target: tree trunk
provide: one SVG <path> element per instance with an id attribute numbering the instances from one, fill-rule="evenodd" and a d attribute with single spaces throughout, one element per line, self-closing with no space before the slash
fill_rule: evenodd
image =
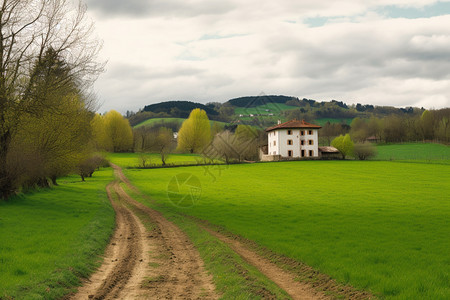
<path id="1" fill-rule="evenodd" d="M 52 175 L 50 179 L 51 179 L 53 185 L 58 186 L 57 180 L 57 176 L 56 175 Z"/>
<path id="2" fill-rule="evenodd" d="M 165 160 L 165 156 L 163 152 L 159 153 L 161 154 L 162 165 L 165 166 L 166 164 Z"/>
<path id="3" fill-rule="evenodd" d="M 5 131 L 0 137 L 0 190 L 1 192 L 0 197 L 3 199 L 7 199 L 14 191 L 14 182 L 13 177 L 10 173 L 7 167 L 7 154 L 11 139 L 11 135 L 9 131 Z"/>
<path id="4" fill-rule="evenodd" d="M 42 177 L 37 180 L 37 185 L 40 187 L 44 188 L 48 188 L 49 186 L 49 185 L 48 181 L 46 177 Z"/>

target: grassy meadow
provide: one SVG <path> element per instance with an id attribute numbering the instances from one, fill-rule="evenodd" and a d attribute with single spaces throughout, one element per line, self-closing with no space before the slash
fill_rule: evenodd
<path id="1" fill-rule="evenodd" d="M 107 153 L 106 155 L 107 159 L 123 168 L 127 168 L 128 167 L 133 168 L 141 166 L 141 156 L 144 156 L 147 160 L 147 164 L 154 166 L 162 166 L 161 155 L 157 153 Z M 166 160 L 166 164 L 171 165 L 194 165 L 199 162 L 203 162 L 203 156 L 196 154 L 168 154 Z"/>
<path id="2" fill-rule="evenodd" d="M 79 176 L 73 176 L 60 179 L 59 186 L 18 196 L 0 204 L 0 299 L 51 299 L 60 298 L 73 286 L 79 284 L 79 277 L 87 277 L 99 262 L 97 258 L 103 251 L 108 241 L 114 227 L 114 212 L 106 196 L 105 185 L 113 179 L 112 169 L 108 168 L 94 173 L 93 178 L 88 178 L 85 182 L 81 182 Z"/>
<path id="3" fill-rule="evenodd" d="M 380 160 L 408 160 L 412 161 L 416 160 L 423 161 L 440 161 L 444 163 L 450 161 L 450 147 L 442 144 L 424 143 L 407 143 L 405 144 L 397 144 L 377 145 L 377 151 L 378 153 L 375 159 Z"/>
<path id="4" fill-rule="evenodd" d="M 306 263 L 343 283 L 347 283 L 389 299 L 446 299 L 450 293 L 449 283 L 450 257 L 450 225 L 448 221 L 450 216 L 450 166 L 438 164 L 401 163 L 382 161 L 299 161 L 295 162 L 265 163 L 224 166 L 208 166 L 145 170 L 127 169 L 125 173 L 137 187 L 157 201 L 166 211 L 191 215 L 203 219 L 256 242 L 278 253 Z M 197 176 L 201 183 L 201 196 L 192 207 L 181 207 L 173 205 L 168 199 L 167 192 L 168 185 L 172 178 L 181 173 L 187 173 Z"/>

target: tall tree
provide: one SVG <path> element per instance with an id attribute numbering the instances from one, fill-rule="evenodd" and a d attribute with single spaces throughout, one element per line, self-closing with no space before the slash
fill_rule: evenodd
<path id="1" fill-rule="evenodd" d="M 63 73 L 56 81 L 46 87 L 50 90 L 61 85 L 68 80 L 77 82 L 78 88 L 86 92 L 104 66 L 96 62 L 96 58 L 100 45 L 96 40 L 92 39 L 92 25 L 86 20 L 86 7 L 80 3 L 74 8 L 74 1 L 66 0 L 3 0 L 0 4 L 0 185 L 1 197 L 6 198 L 14 191 L 15 174 L 7 166 L 7 157 L 10 151 L 12 138 L 20 127 L 23 113 L 29 113 L 38 116 L 52 107 L 43 103 L 41 95 L 42 90 L 36 90 L 37 82 L 42 79 L 40 68 L 33 68 L 33 65 L 42 66 L 48 49 L 52 49 L 58 57 L 62 57 L 68 71 Z"/>
<path id="2" fill-rule="evenodd" d="M 120 113 L 114 110 L 111 110 L 104 116 L 107 135 L 110 141 L 109 142 L 112 146 L 112 150 L 115 152 L 127 152 L 132 150 L 133 146 L 133 132 L 128 120 L 123 117 Z"/>
<path id="3" fill-rule="evenodd" d="M 154 144 L 153 149 L 159 153 L 161 157 L 162 165 L 166 165 L 166 160 L 169 153 L 172 152 L 175 147 L 173 133 L 172 129 L 168 128 L 161 127 L 157 132 L 154 142 Z"/>
<path id="4" fill-rule="evenodd" d="M 178 149 L 188 151 L 191 153 L 198 152 L 202 150 L 207 146 L 210 141 L 211 137 L 210 130 L 210 123 L 207 115 L 205 111 L 197 108 L 191 111 L 188 119 L 184 121 L 179 131 L 178 136 Z"/>
<path id="5" fill-rule="evenodd" d="M 91 126 L 93 138 L 94 145 L 97 151 L 113 151 L 113 147 L 111 138 L 109 137 L 106 125 L 105 118 L 99 114 L 95 114 L 95 115 L 91 121 Z"/>

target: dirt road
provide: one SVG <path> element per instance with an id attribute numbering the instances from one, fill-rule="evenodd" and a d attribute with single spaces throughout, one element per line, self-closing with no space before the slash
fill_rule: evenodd
<path id="1" fill-rule="evenodd" d="M 166 219 L 159 213 L 139 203 L 127 195 L 120 185 L 118 180 L 107 186 L 108 196 L 116 212 L 116 229 L 112 239 L 105 253 L 104 262 L 100 268 L 71 299 L 214 299 L 218 298 L 211 276 L 204 270 L 203 263 L 197 251 L 184 233 L 177 227 Z M 121 172 L 117 168 L 115 173 Z"/>

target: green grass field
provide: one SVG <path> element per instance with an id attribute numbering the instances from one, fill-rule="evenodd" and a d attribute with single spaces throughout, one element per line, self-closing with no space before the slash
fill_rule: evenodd
<path id="1" fill-rule="evenodd" d="M 377 149 L 378 153 L 375 159 L 380 160 L 405 160 L 438 161 L 450 161 L 450 146 L 440 144 L 426 143 L 409 143 L 405 144 L 379 145 L 378 144 Z"/>
<path id="2" fill-rule="evenodd" d="M 383 161 L 301 161 L 224 166 L 192 167 L 145 170 L 128 169 L 124 171 L 135 185 L 158 202 L 166 211 L 191 215 L 203 219 L 256 242 L 278 253 L 306 263 L 343 283 L 347 283 L 389 299 L 448 299 L 449 294 L 450 246 L 450 199 L 450 166 L 437 164 L 400 163 Z M 201 198 L 191 207 L 174 206 L 167 196 L 167 190 L 170 180 L 181 172 L 197 176 L 201 183 Z"/>
<path id="3" fill-rule="evenodd" d="M 153 166 L 161 166 L 162 164 L 160 154 L 154 153 L 107 153 L 106 156 L 107 159 L 123 168 L 131 167 L 132 168 L 141 166 L 141 160 L 140 158 L 142 155 L 146 157 L 148 161 L 146 162 Z M 201 155 L 195 154 L 169 154 L 166 160 L 166 164 L 171 165 L 194 165 L 200 162 L 204 161 Z"/>
<path id="4" fill-rule="evenodd" d="M 174 122 L 178 123 L 179 126 L 183 125 L 181 124 L 187 119 L 181 118 L 153 118 L 142 122 L 134 126 L 134 128 L 138 128 L 144 126 L 153 126 L 157 124 L 171 123 Z M 225 125 L 226 123 L 218 121 L 210 121 L 211 126 L 216 122 L 222 125 Z"/>
<path id="5" fill-rule="evenodd" d="M 108 168 L 94 173 L 93 178 L 88 178 L 86 182 L 81 182 L 79 176 L 68 177 L 60 180 L 60 186 L 19 196 L 4 202 L 0 202 L 0 299 L 51 299 L 60 298 L 73 286 L 79 284 L 79 277 L 87 277 L 98 264 L 98 257 L 103 251 L 108 241 L 114 227 L 114 212 L 106 196 L 105 185 L 113 179 L 112 169 Z"/>

